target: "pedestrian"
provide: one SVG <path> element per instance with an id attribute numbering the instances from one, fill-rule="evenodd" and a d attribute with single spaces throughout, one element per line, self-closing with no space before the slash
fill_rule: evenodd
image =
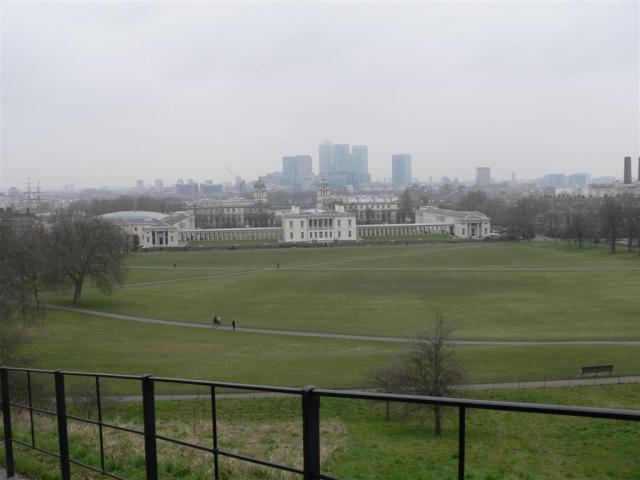
<path id="1" fill-rule="evenodd" d="M 278 262 L 277 264 L 277 269 L 281 268 L 280 267 L 280 265 Z"/>
<path id="2" fill-rule="evenodd" d="M 235 320 L 232 320 L 232 328 L 234 332 L 236 329 L 236 325 L 237 325 Z"/>
<path id="3" fill-rule="evenodd" d="M 175 262 L 173 266 L 175 267 L 173 268 L 177 267 L 177 265 Z"/>
<path id="4" fill-rule="evenodd" d="M 215 314 L 212 319 L 212 326 L 215 328 L 217 324 L 217 317 Z"/>

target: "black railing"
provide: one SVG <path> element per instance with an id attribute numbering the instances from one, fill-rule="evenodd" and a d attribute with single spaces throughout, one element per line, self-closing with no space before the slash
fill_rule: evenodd
<path id="1" fill-rule="evenodd" d="M 7 476 L 12 477 L 15 473 L 13 444 L 24 446 L 59 459 L 61 480 L 71 480 L 70 464 L 74 464 L 98 473 L 120 480 L 127 479 L 105 469 L 104 427 L 142 436 L 144 440 L 145 474 L 147 480 L 158 480 L 158 458 L 156 442 L 160 440 L 209 453 L 213 456 L 213 474 L 215 480 L 219 480 L 219 456 L 230 458 L 300 475 L 305 480 L 319 479 L 340 480 L 322 472 L 320 458 L 320 398 L 354 399 L 440 406 L 457 408 L 459 413 L 458 432 L 458 479 L 465 479 L 466 413 L 467 409 L 475 409 L 634 421 L 640 421 L 640 411 L 479 400 L 322 389 L 313 387 L 293 388 L 149 376 L 142 376 L 0 367 L 0 385 L 4 431 L 3 438 Z M 221 449 L 218 444 L 216 397 L 218 387 L 299 396 L 301 400 L 302 416 L 303 464 L 302 468 L 277 463 Z M 208 387 L 211 406 L 211 421 L 212 445 L 208 447 L 158 434 L 156 430 L 155 385 L 166 383 Z M 140 381 L 142 394 L 143 426 L 142 430 L 104 422 L 101 396 L 101 379 L 119 379 Z M 67 424 L 68 419 L 91 424 L 98 426 L 100 466 L 89 465 L 70 457 Z M 97 420 L 68 414 L 66 410 L 65 378 L 69 376 L 94 378 L 97 413 Z M 54 375 L 56 411 L 34 407 L 32 395 L 32 373 Z M 34 413 L 56 418 L 59 449 L 56 453 L 37 445 L 33 417 Z M 11 407 L 29 412 L 31 443 L 13 437 Z M 9 371 L 25 373 L 26 378 L 27 404 L 15 403 L 10 397 Z"/>

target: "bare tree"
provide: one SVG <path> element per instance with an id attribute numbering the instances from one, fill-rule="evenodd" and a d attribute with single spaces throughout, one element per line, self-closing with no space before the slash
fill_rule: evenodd
<path id="1" fill-rule="evenodd" d="M 460 384 L 465 378 L 464 370 L 455 355 L 455 351 L 449 346 L 448 342 L 454 329 L 450 324 L 446 322 L 442 314 L 437 314 L 433 323 L 419 334 L 406 355 L 398 358 L 373 371 L 369 377 L 369 384 L 378 390 L 388 393 L 395 393 L 408 392 L 420 395 L 439 397 L 451 395 L 454 391 L 455 386 Z M 436 435 L 441 435 L 442 429 L 443 407 L 435 405 L 433 409 L 434 423 L 434 431 Z M 385 419 L 389 419 L 389 404 L 387 403 L 385 411 Z"/>
<path id="2" fill-rule="evenodd" d="M 584 204 L 580 204 L 570 210 L 567 215 L 567 230 L 570 238 L 574 239 L 578 242 L 579 248 L 582 248 L 584 240 L 592 231 L 593 229 L 592 215 L 587 210 Z"/>
<path id="3" fill-rule="evenodd" d="M 367 383 L 377 390 L 386 393 L 399 393 L 406 389 L 406 367 L 400 359 L 396 359 L 379 367 L 371 373 Z M 385 420 L 389 420 L 390 416 L 390 401 L 385 401 Z"/>
<path id="4" fill-rule="evenodd" d="M 81 302 L 82 289 L 87 278 L 92 279 L 96 286 L 103 291 L 110 292 L 114 285 L 123 283 L 125 268 L 123 263 L 127 252 L 126 237 L 118 227 L 93 215 L 76 212 L 68 212 L 59 215 L 54 219 L 50 234 L 48 252 L 51 264 L 48 269 L 48 282 L 54 284 L 71 284 L 73 288 L 73 304 L 78 307 Z"/>
<path id="5" fill-rule="evenodd" d="M 421 395 L 440 397 L 450 395 L 454 392 L 454 387 L 462 382 L 464 378 L 464 371 L 455 356 L 455 351 L 447 344 L 454 329 L 452 325 L 446 322 L 442 314 L 437 314 L 435 320 L 432 325 L 420 333 L 407 356 L 405 373 L 407 386 L 414 392 Z M 441 435 L 443 410 L 441 406 L 435 405 L 433 409 L 434 415 L 435 435 Z"/>
<path id="6" fill-rule="evenodd" d="M 40 223 L 34 217 L 15 218 L 0 215 L 0 364 L 25 364 L 28 360 L 22 347 L 27 342 L 34 323 L 44 312 L 39 301 L 38 286 L 44 266 L 43 246 L 44 242 L 44 232 Z"/>
<path id="7" fill-rule="evenodd" d="M 600 214 L 602 221 L 602 228 L 605 235 L 609 240 L 611 244 L 611 249 L 612 253 L 616 253 L 616 243 L 623 224 L 623 210 L 621 202 L 617 198 L 607 197 L 601 205 L 600 210 Z"/>
<path id="8" fill-rule="evenodd" d="M 633 241 L 637 235 L 640 235 L 640 198 L 629 194 L 624 194 L 621 199 L 622 209 L 622 219 L 627 237 L 627 243 L 628 251 L 632 251 Z"/>

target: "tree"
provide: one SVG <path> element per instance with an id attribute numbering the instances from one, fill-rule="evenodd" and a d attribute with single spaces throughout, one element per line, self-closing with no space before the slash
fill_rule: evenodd
<path id="1" fill-rule="evenodd" d="M 591 219 L 592 217 L 587 210 L 584 204 L 575 207 L 570 210 L 567 215 L 567 230 L 569 237 L 577 240 L 580 249 L 582 248 L 584 239 L 591 233 L 593 224 Z"/>
<path id="2" fill-rule="evenodd" d="M 405 381 L 406 375 L 404 363 L 396 359 L 379 367 L 371 373 L 368 382 L 372 387 L 379 391 L 386 393 L 399 393 L 405 389 Z M 388 400 L 385 404 L 385 420 L 389 420 L 390 416 L 390 403 Z"/>
<path id="3" fill-rule="evenodd" d="M 39 301 L 38 285 L 44 266 L 43 244 L 45 234 L 41 224 L 33 217 L 20 218 L 2 215 L 0 221 L 0 364 L 23 364 L 28 361 L 22 348 L 27 341 L 34 321 L 41 317 L 44 311 Z"/>
<path id="4" fill-rule="evenodd" d="M 511 238 L 517 240 L 529 240 L 535 237 L 536 217 L 539 209 L 537 204 L 534 199 L 528 198 L 524 198 L 519 200 L 513 205 L 509 207 L 506 213 L 506 224 L 508 233 Z"/>
<path id="5" fill-rule="evenodd" d="M 401 196 L 397 216 L 397 223 L 406 223 L 408 218 L 410 224 L 414 221 L 415 217 L 415 201 L 414 196 L 410 187 L 406 187 Z"/>
<path id="6" fill-rule="evenodd" d="M 434 323 L 418 335 L 416 341 L 412 346 L 406 360 L 405 374 L 407 387 L 417 394 L 422 395 L 439 397 L 451 395 L 454 391 L 454 387 L 462 382 L 464 378 L 464 371 L 456 359 L 454 350 L 447 343 L 454 329 L 450 324 L 446 322 L 442 314 L 437 314 Z M 433 408 L 434 418 L 434 429 L 435 435 L 442 435 L 442 425 L 443 407 L 435 404 Z"/>
<path id="7" fill-rule="evenodd" d="M 622 205 L 616 198 L 610 197 L 606 197 L 600 208 L 600 214 L 602 221 L 602 229 L 604 234 L 611 244 L 611 249 L 612 253 L 616 253 L 616 244 L 623 222 L 623 210 Z"/>
<path id="8" fill-rule="evenodd" d="M 464 372 L 448 342 L 453 331 L 453 327 L 446 322 L 442 314 L 437 314 L 435 320 L 429 327 L 418 334 L 416 340 L 410 347 L 406 354 L 373 371 L 369 378 L 369 383 L 377 389 L 389 393 L 395 393 L 406 392 L 420 395 L 440 397 L 451 395 L 454 391 L 455 386 L 460 384 L 464 379 Z M 433 409 L 434 427 L 435 435 L 441 435 L 443 411 L 442 406 L 434 405 Z M 385 415 L 385 419 L 389 419 L 389 407 L 387 403 Z"/>
<path id="9" fill-rule="evenodd" d="M 48 254 L 51 264 L 48 269 L 48 282 L 55 285 L 70 284 L 73 288 L 73 305 L 80 306 L 83 286 L 86 279 L 90 278 L 101 291 L 110 292 L 115 284 L 121 284 L 124 278 L 125 269 L 123 264 L 127 249 L 126 237 L 118 227 L 96 216 L 78 212 L 67 212 L 58 215 L 54 220 L 50 232 Z"/>
<path id="10" fill-rule="evenodd" d="M 621 199 L 622 209 L 622 219 L 627 237 L 627 243 L 628 251 L 632 251 L 633 241 L 636 235 L 640 235 L 640 198 L 629 194 L 624 194 Z"/>

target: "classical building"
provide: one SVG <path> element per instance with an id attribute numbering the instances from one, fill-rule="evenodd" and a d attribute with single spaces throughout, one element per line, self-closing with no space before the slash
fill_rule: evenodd
<path id="1" fill-rule="evenodd" d="M 490 218 L 480 212 L 474 211 L 461 211 L 447 210 L 429 206 L 423 206 L 416 209 L 416 224 L 429 225 L 440 225 L 447 228 L 449 234 L 459 238 L 464 238 L 477 239 L 486 237 L 490 235 Z"/>
<path id="2" fill-rule="evenodd" d="M 333 202 L 344 206 L 345 211 L 349 212 L 355 215 L 359 225 L 380 224 L 393 224 L 398 223 L 398 213 L 400 202 L 399 196 L 390 194 L 383 194 L 379 195 L 345 195 L 333 197 Z"/>
<path id="3" fill-rule="evenodd" d="M 272 227 L 276 225 L 276 218 L 275 213 L 267 204 L 266 187 L 261 179 L 254 183 L 253 199 L 245 199 L 241 198 L 218 200 L 206 199 L 198 200 L 189 206 L 194 215 L 196 228 L 202 229 L 225 228 L 264 227 Z"/>
<path id="4" fill-rule="evenodd" d="M 183 245 L 179 232 L 195 228 L 192 214 L 188 212 L 176 212 L 169 214 L 145 211 L 122 211 L 102 214 L 101 218 L 120 226 L 126 234 L 132 248 L 177 247 Z"/>
<path id="5" fill-rule="evenodd" d="M 356 217 L 352 214 L 345 212 L 339 205 L 336 210 L 301 210 L 295 207 L 283 214 L 282 223 L 282 241 L 286 243 L 302 243 L 325 244 L 357 240 Z"/>

